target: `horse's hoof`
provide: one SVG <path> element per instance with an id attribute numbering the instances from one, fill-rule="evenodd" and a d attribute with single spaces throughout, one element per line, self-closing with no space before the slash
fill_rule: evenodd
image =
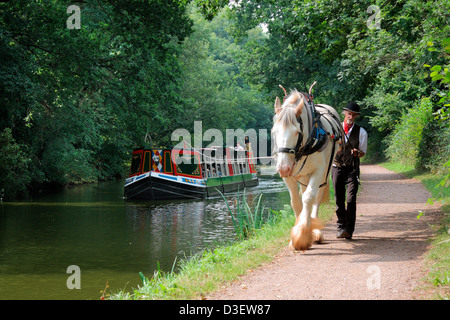
<path id="1" fill-rule="evenodd" d="M 293 253 L 303 252 L 304 254 L 305 250 L 310 249 L 308 248 L 302 249 L 298 249 L 294 248 L 293 244 L 292 243 L 292 239 L 289 243 L 289 249 L 293 251 L 295 252 Z"/>
<path id="2" fill-rule="evenodd" d="M 306 226 L 294 226 L 291 231 L 291 238 L 290 247 L 297 251 L 302 251 L 307 250 L 311 247 L 313 240 L 312 234 L 312 230 L 309 228 L 304 227 Z"/>
<path id="3" fill-rule="evenodd" d="M 315 229 L 312 231 L 313 235 L 314 242 L 320 244 L 324 242 L 324 237 L 321 231 L 317 229 Z"/>

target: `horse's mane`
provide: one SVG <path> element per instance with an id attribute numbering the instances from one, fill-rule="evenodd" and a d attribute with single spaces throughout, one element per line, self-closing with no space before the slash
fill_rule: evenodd
<path id="1" fill-rule="evenodd" d="M 295 108 L 300 102 L 303 97 L 301 93 L 294 89 L 283 104 L 281 109 L 279 113 L 274 116 L 274 128 L 282 125 L 282 128 L 286 128 L 297 123 L 297 119 L 295 113 Z"/>

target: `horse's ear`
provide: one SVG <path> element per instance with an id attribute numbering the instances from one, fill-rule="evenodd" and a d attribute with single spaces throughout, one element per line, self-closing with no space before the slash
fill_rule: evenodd
<path id="1" fill-rule="evenodd" d="M 279 98 L 277 97 L 276 97 L 274 106 L 275 108 L 275 113 L 278 114 L 281 110 L 281 103 Z"/>
<path id="2" fill-rule="evenodd" d="M 296 107 L 295 110 L 295 114 L 297 118 L 300 117 L 301 114 L 303 109 L 304 103 L 304 99 L 302 98 L 300 102 Z"/>

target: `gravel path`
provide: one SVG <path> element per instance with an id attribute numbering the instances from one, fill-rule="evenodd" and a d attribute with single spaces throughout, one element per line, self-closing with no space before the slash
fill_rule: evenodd
<path id="1" fill-rule="evenodd" d="M 336 219 L 329 221 L 324 230 L 325 242 L 321 244 L 314 244 L 311 249 L 304 252 L 292 252 L 287 247 L 270 263 L 251 271 L 223 289 L 207 297 L 208 300 L 229 300 L 263 299 L 274 300 L 309 299 L 413 299 L 421 297 L 421 291 L 417 289 L 425 273 L 423 254 L 427 251 L 428 246 L 427 239 L 433 234 L 430 226 L 439 222 L 439 207 L 425 204 L 430 195 L 419 181 L 407 178 L 376 165 L 363 165 L 361 168 L 362 190 L 358 196 L 356 225 L 352 240 L 336 239 Z M 417 219 L 420 210 L 424 212 L 423 218 Z"/>

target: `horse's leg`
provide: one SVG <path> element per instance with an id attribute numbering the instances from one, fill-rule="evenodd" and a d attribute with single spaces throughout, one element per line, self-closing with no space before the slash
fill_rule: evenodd
<path id="1" fill-rule="evenodd" d="M 321 203 L 323 203 L 328 200 L 329 190 L 329 184 L 327 184 L 327 185 L 319 189 L 318 195 L 312 206 L 311 216 L 312 224 L 316 226 L 312 229 L 313 235 L 313 241 L 319 243 L 323 243 L 324 239 L 323 235 L 320 229 L 324 228 L 318 216 L 319 208 Z"/>
<path id="2" fill-rule="evenodd" d="M 283 178 L 284 181 L 289 190 L 291 201 L 291 206 L 294 211 L 296 217 L 296 221 L 300 220 L 299 219 L 300 213 L 302 212 L 303 206 L 299 188 L 298 189 L 297 179 L 293 177 L 288 177 L 290 178 Z M 289 244 L 289 247 L 293 249 L 292 240 Z"/>
<path id="3" fill-rule="evenodd" d="M 312 206 L 311 217 L 312 223 L 316 226 L 313 229 L 313 240 L 318 243 L 322 243 L 324 240 L 321 230 L 324 227 L 318 216 L 319 208 L 321 204 L 329 201 L 329 183 L 326 183 L 326 185 L 320 188 L 320 185 L 318 185 L 318 189 L 317 196 Z M 320 184 L 328 181 L 328 176 L 326 172 L 319 169 L 316 173 L 316 177 L 320 177 Z M 330 159 L 331 153 L 331 149 L 329 154 L 324 154 L 326 157 L 322 159 Z M 325 168 L 325 163 L 320 168 Z"/>
<path id="4" fill-rule="evenodd" d="M 288 177 L 290 178 L 283 178 L 284 181 L 288 188 L 290 194 L 291 202 L 291 206 L 294 211 L 296 218 L 299 216 L 303 206 L 302 203 L 296 179 L 292 177 Z"/>
<path id="5" fill-rule="evenodd" d="M 319 219 L 311 219 L 311 214 L 313 205 L 316 201 L 319 191 L 320 180 L 317 177 L 317 175 L 312 175 L 310 179 L 308 185 L 304 191 L 302 197 L 303 207 L 299 217 L 298 217 L 295 225 L 291 231 L 291 247 L 296 250 L 305 250 L 310 248 L 314 239 L 312 229 L 320 229 L 321 225 Z"/>

